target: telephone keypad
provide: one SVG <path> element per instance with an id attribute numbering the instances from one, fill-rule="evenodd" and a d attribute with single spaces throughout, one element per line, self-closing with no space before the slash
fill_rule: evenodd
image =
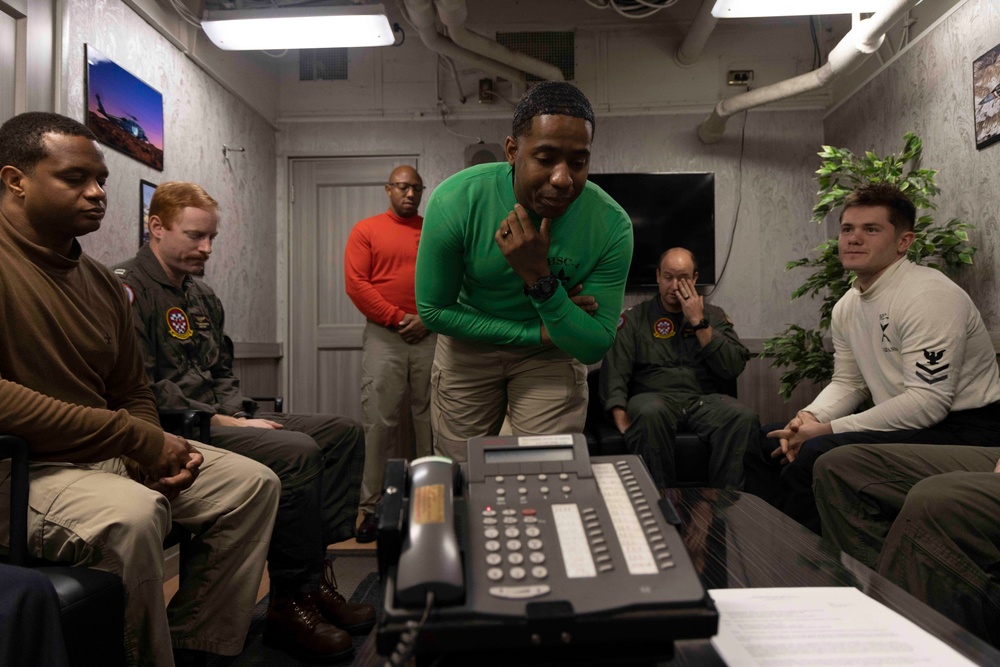
<path id="1" fill-rule="evenodd" d="M 540 496 L 544 499 L 554 493 L 567 496 L 574 493 L 574 476 L 564 473 L 517 474 L 497 475 L 491 492 L 500 508 L 482 511 L 489 580 L 496 582 L 525 582 L 521 587 L 497 586 L 489 590 L 501 598 L 532 585 L 530 581 L 548 579 L 547 556 L 543 550 L 542 525 L 549 524 L 549 529 L 558 529 L 552 520 L 540 521 L 537 507 L 524 507 Z M 641 556 L 642 549 L 648 545 L 651 566 L 660 571 L 675 565 L 664 544 L 653 510 L 633 472 L 626 466 L 618 466 L 614 476 L 621 479 L 619 499 L 625 506 L 611 506 L 612 521 L 619 521 L 622 510 L 631 509 L 635 527 L 641 529 L 624 539 L 618 535 L 630 571 Z M 590 577 L 615 571 L 619 565 L 610 550 L 607 535 L 598 510 L 591 506 L 571 505 L 565 507 L 575 507 L 581 529 L 579 537 L 590 562 Z M 562 481 L 555 490 L 544 484 L 551 476 Z M 521 508 L 503 507 L 514 502 L 505 500 L 508 496 L 517 497 Z M 552 533 L 558 546 L 563 536 Z M 581 558 L 585 553 L 577 552 Z"/>

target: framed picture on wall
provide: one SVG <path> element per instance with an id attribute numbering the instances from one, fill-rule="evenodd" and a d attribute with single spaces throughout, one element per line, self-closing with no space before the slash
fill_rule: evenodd
<path id="1" fill-rule="evenodd" d="M 140 180 L 140 201 L 139 234 L 139 248 L 149 242 L 149 233 L 148 226 L 150 202 L 157 185 L 148 181 Z"/>
<path id="2" fill-rule="evenodd" d="M 974 109 L 976 144 L 977 149 L 981 149 L 1000 140 L 1000 45 L 997 45 L 974 61 L 973 66 Z"/>
<path id="3" fill-rule="evenodd" d="M 85 46 L 87 66 L 86 91 L 87 104 L 86 125 L 95 133 L 99 141 L 161 172 L 164 165 L 163 120 L 163 97 L 160 93 L 112 61 L 91 45 Z"/>

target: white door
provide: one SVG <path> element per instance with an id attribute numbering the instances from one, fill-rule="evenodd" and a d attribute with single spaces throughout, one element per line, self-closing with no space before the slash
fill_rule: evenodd
<path id="1" fill-rule="evenodd" d="M 418 169 L 417 156 L 405 156 L 304 159 L 292 160 L 292 214 L 290 240 L 290 316 L 289 357 L 290 379 L 288 392 L 291 406 L 296 412 L 330 412 L 352 417 L 360 421 L 361 347 L 364 318 L 346 295 L 344 279 L 344 250 L 349 233 L 358 220 L 386 211 L 389 203 L 383 187 L 395 165 L 408 164 Z"/>

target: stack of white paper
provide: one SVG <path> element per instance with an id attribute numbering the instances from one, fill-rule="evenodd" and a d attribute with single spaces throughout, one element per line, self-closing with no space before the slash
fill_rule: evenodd
<path id="1" fill-rule="evenodd" d="M 729 667 L 806 667 L 810 666 L 865 667 L 896 665 L 960 666 L 974 664 L 945 644 L 902 616 L 854 588 L 846 587 L 823 588 L 770 588 L 718 589 L 710 591 L 720 614 L 719 633 L 711 642 Z"/>

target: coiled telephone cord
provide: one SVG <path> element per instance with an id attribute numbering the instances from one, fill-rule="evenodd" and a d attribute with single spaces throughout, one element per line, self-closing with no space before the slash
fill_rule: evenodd
<path id="1" fill-rule="evenodd" d="M 394 650 L 386 660 L 384 667 L 405 667 L 412 655 L 418 635 L 428 618 L 434 603 L 434 592 L 427 591 L 425 609 L 419 622 L 411 620 L 406 623 L 407 629 L 402 633 Z"/>

